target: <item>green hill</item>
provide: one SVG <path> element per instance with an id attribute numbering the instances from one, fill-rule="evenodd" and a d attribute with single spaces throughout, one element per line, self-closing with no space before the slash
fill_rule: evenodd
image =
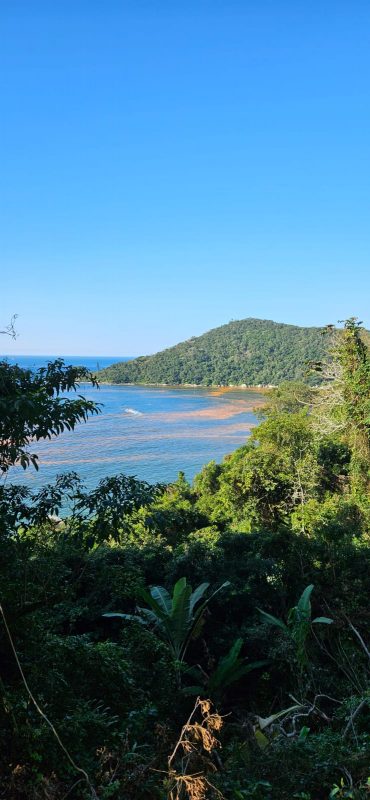
<path id="1" fill-rule="evenodd" d="M 139 357 L 129 362 L 115 364 L 99 372 L 99 380 L 117 383 L 175 384 L 220 385 L 236 384 L 259 385 L 277 384 L 284 380 L 298 379 L 304 376 L 306 361 L 319 359 L 323 356 L 326 342 L 321 328 L 312 327 L 308 328 L 278 323 L 272 321 L 249 318 L 241 321 L 234 321 L 160 352 L 154 355 Z"/>

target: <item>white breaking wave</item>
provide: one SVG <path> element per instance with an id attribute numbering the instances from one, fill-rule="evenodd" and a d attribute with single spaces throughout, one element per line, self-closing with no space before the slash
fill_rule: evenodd
<path id="1" fill-rule="evenodd" d="M 142 415 L 142 412 L 139 411 L 135 409 L 131 408 L 124 408 L 125 413 L 126 413 L 134 415 Z"/>

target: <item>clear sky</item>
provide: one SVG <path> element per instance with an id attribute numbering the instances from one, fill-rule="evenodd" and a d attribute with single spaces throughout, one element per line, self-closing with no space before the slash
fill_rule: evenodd
<path id="1" fill-rule="evenodd" d="M 368 0 L 240 0 L 127 0 L 1 0 L 0 82 L 1 88 L 0 328 L 16 313 L 19 336 L 15 344 L 2 338 L 2 349 L 10 353 L 129 355 L 152 352 L 231 320 L 250 316 L 306 325 L 324 324 L 356 314 L 370 327 L 370 5 Z"/>

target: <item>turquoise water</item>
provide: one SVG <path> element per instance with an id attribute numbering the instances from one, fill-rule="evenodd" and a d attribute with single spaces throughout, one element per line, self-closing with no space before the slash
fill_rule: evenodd
<path id="1" fill-rule="evenodd" d="M 31 468 L 25 472 L 19 468 L 10 469 L 8 481 L 24 483 L 37 489 L 52 480 L 58 473 L 75 470 L 91 489 L 101 478 L 123 472 L 151 482 L 165 482 L 174 480 L 181 469 L 190 481 L 204 464 L 213 459 L 220 461 L 228 453 L 245 442 L 256 420 L 252 409 L 262 398 L 255 393 L 242 390 L 214 390 L 195 388 L 180 388 L 103 385 L 97 390 L 86 384 L 81 387 L 81 394 L 104 404 L 102 413 L 79 425 L 74 432 L 66 432 L 51 441 L 35 443 L 33 450 L 39 457 L 39 473 Z M 19 357 L 18 363 L 24 364 Z"/>

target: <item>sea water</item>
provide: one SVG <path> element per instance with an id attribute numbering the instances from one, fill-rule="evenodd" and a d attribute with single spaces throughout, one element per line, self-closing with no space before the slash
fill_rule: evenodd
<path id="1" fill-rule="evenodd" d="M 79 392 L 89 399 L 102 404 L 102 413 L 77 426 L 73 432 L 65 432 L 54 439 L 34 443 L 31 450 L 39 456 L 39 471 L 17 467 L 10 470 L 7 478 L 8 482 L 24 483 L 34 488 L 39 488 L 54 479 L 58 473 L 76 471 L 90 489 L 104 477 L 124 473 L 152 483 L 174 481 L 181 469 L 190 481 L 209 460 L 221 461 L 225 455 L 245 443 L 257 421 L 253 410 L 262 400 L 261 396 L 248 390 L 158 387 L 101 384 L 99 390 L 88 384 L 81 384 Z M 107 357 L 73 357 L 73 363 L 96 369 L 97 361 L 101 368 L 107 365 Z M 28 356 L 16 359 L 19 365 L 37 368 L 45 363 L 45 359 Z M 65 357 L 66 363 L 72 363 L 72 358 Z M 124 360 L 116 358 L 108 362 Z"/>

